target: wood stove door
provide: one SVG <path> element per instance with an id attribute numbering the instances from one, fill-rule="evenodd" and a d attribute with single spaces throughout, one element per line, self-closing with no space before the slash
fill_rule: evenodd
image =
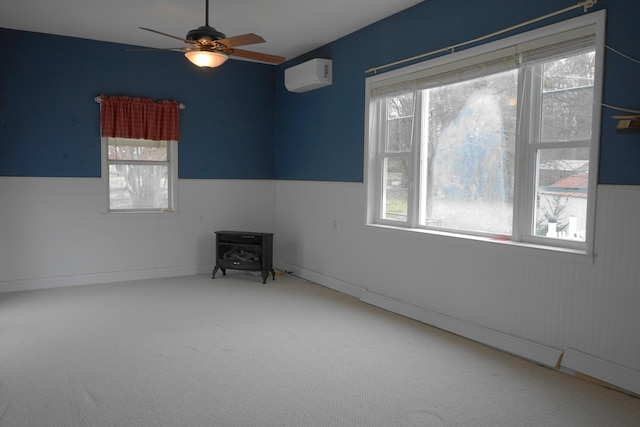
<path id="1" fill-rule="evenodd" d="M 226 242 L 218 244 L 219 257 L 217 261 L 220 268 L 224 269 L 226 268 L 244 270 L 262 270 L 262 244 L 258 245 L 234 243 L 228 243 Z"/>

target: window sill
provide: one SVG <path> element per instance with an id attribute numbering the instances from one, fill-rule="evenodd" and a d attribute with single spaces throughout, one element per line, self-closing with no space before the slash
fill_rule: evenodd
<path id="1" fill-rule="evenodd" d="M 178 215 L 178 211 L 170 210 L 108 210 L 103 212 L 103 214 L 110 215 L 155 215 L 170 216 L 174 216 Z"/>
<path id="2" fill-rule="evenodd" d="M 484 249 L 488 247 L 497 250 L 502 250 L 523 255 L 528 256 L 579 263 L 593 264 L 595 258 L 594 254 L 581 250 L 513 241 L 507 239 L 493 238 L 422 229 L 411 229 L 380 224 L 366 224 L 366 227 L 384 232 L 403 233 L 404 236 L 409 236 L 417 238 L 438 241 L 444 243 L 451 243 L 455 241 L 461 241 L 462 243 Z"/>

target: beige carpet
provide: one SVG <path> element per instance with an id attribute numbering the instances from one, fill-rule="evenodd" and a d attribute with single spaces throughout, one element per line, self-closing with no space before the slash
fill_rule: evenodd
<path id="1" fill-rule="evenodd" d="M 259 277 L 233 270 L 215 280 L 202 276 L 85 286 L 0 294 L 0 427 L 59 426 L 181 426 L 640 426 L 640 400 L 539 366 L 368 305 L 315 284 L 280 275 L 263 285 Z"/>

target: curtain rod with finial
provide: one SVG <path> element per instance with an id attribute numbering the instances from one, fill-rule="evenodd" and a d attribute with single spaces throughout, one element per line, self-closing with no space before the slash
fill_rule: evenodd
<path id="1" fill-rule="evenodd" d="M 422 54 L 383 65 L 371 68 L 365 71 L 365 73 L 375 73 L 379 70 L 426 57 L 440 53 L 448 52 L 453 53 L 458 48 L 469 44 L 476 43 L 507 32 L 541 21 L 578 8 L 583 8 L 584 12 L 585 13 L 598 2 L 596 0 L 587 0 L 576 4 L 519 24 L 482 36 L 475 39 Z"/>
<path id="2" fill-rule="evenodd" d="M 102 102 L 102 100 L 101 96 L 97 96 L 94 98 L 95 102 L 100 103 Z M 179 109 L 181 109 L 181 110 L 186 108 L 184 104 L 180 103 L 179 105 Z"/>

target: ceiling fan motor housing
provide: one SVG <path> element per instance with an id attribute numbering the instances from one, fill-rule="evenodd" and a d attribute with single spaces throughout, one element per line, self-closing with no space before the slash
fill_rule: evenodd
<path id="1" fill-rule="evenodd" d="M 191 41 L 195 41 L 204 40 L 214 41 L 222 39 L 226 39 L 226 35 L 218 31 L 214 28 L 208 25 L 206 25 L 190 31 L 187 34 L 186 39 Z"/>

